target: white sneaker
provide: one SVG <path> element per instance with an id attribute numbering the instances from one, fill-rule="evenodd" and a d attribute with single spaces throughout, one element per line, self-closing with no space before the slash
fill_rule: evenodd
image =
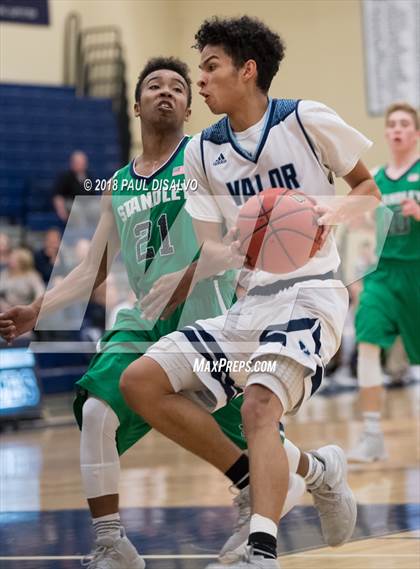
<path id="1" fill-rule="evenodd" d="M 357 517 L 357 506 L 355 498 L 347 482 L 347 465 L 344 453 L 340 447 L 333 445 L 328 445 L 310 453 L 325 464 L 325 470 L 320 482 L 307 486 L 308 491 L 312 494 L 315 507 L 319 514 L 324 541 L 331 547 L 339 546 L 349 540 L 353 533 Z"/>
<path id="2" fill-rule="evenodd" d="M 91 555 L 84 559 L 81 564 L 89 569 L 145 569 L 145 562 L 138 554 L 136 549 L 126 536 L 124 529 L 121 529 L 121 536 L 116 538 L 112 536 L 105 536 L 97 538 L 95 544 L 95 548 Z"/>
<path id="3" fill-rule="evenodd" d="M 240 558 L 235 562 L 229 565 L 229 569 L 280 569 L 279 560 L 266 558 L 254 554 L 252 548 L 247 546 L 244 551 Z M 219 569 L 226 568 L 226 565 L 217 561 L 216 563 L 212 563 L 205 568 L 207 569 Z"/>
<path id="4" fill-rule="evenodd" d="M 251 508 L 250 501 L 249 486 L 242 490 L 234 499 L 234 506 L 238 509 L 237 519 L 232 536 L 227 541 L 222 548 L 219 554 L 219 561 L 220 563 L 229 565 L 241 559 L 246 552 L 250 526 Z M 296 474 L 289 475 L 289 485 L 285 503 L 282 512 L 281 517 L 285 516 L 293 507 L 299 503 L 306 490 L 304 479 Z"/>
<path id="5" fill-rule="evenodd" d="M 363 431 L 357 444 L 348 454 L 348 460 L 352 462 L 359 462 L 368 463 L 380 460 L 386 460 L 388 457 L 385 447 L 383 432 L 377 433 L 371 433 Z"/>

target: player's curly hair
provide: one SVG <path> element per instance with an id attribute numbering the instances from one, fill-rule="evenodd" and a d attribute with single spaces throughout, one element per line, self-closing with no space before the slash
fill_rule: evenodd
<path id="1" fill-rule="evenodd" d="M 268 92 L 273 78 L 277 72 L 285 53 L 285 44 L 278 34 L 274 33 L 260 19 L 243 16 L 238 18 L 222 19 L 217 17 L 204 21 L 195 36 L 196 44 L 193 46 L 201 52 L 206 45 L 221 46 L 232 59 L 235 67 L 239 68 L 249 59 L 255 60 L 258 72 L 257 85 L 264 93 Z"/>
<path id="2" fill-rule="evenodd" d="M 188 107 L 191 107 L 192 95 L 191 78 L 190 78 L 188 65 L 184 62 L 177 58 L 171 57 L 156 57 L 149 60 L 141 71 L 135 88 L 135 101 L 139 102 L 141 94 L 142 83 L 147 76 L 151 73 L 162 69 L 176 72 L 184 79 L 187 85 L 188 93 Z"/>

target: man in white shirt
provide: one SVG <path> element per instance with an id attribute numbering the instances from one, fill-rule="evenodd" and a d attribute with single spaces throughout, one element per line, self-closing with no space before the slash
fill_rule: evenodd
<path id="1" fill-rule="evenodd" d="M 319 223 L 324 226 L 321 250 L 300 269 L 280 276 L 261 271 L 242 270 L 240 283 L 248 292 L 222 317 L 198 322 L 160 340 L 139 360 L 131 365 L 122 377 L 122 389 L 128 404 L 159 431 L 211 463 L 217 453 L 221 434 L 211 417 L 193 397 L 187 398 L 185 392 L 206 391 L 213 408 L 222 406 L 235 395 L 237 378 L 223 362 L 251 361 L 251 369 L 247 376 L 242 416 L 249 449 L 252 507 L 248 544 L 232 568 L 277 569 L 277 528 L 288 485 L 289 468 L 285 451 L 278 439 L 277 426 L 283 414 L 296 412 L 302 404 L 320 386 L 324 368 L 339 346 L 348 301 L 346 287 L 332 275 L 340 261 L 333 237 L 327 228 L 336 219 L 346 217 L 346 207 L 335 212 L 319 206 Z M 284 54 L 284 46 L 280 38 L 260 21 L 245 16 L 228 20 L 214 19 L 204 22 L 196 36 L 196 46 L 201 53 L 199 91 L 213 113 L 227 115 L 218 122 L 193 138 L 186 150 L 185 169 L 187 178 L 198 180 L 197 191 L 189 195 L 186 207 L 194 219 L 197 236 L 202 245 L 199 265 L 191 275 L 183 275 L 193 287 L 201 278 L 244 265 L 238 242 L 227 245 L 221 241 L 227 228 L 233 234 L 240 207 L 253 195 L 272 186 L 294 189 L 316 197 L 334 195 L 333 174 L 343 177 L 351 188 L 350 196 L 380 196 L 376 186 L 360 157 L 371 143 L 326 106 L 312 101 L 277 100 L 268 98 L 268 90 Z M 298 472 L 303 475 L 320 514 L 324 538 L 329 545 L 339 545 L 351 537 L 356 519 L 356 506 L 346 479 L 346 464 L 342 450 L 331 445 L 314 452 L 301 454 Z M 152 317 L 161 314 L 163 293 L 166 289 L 162 280 L 143 301 L 145 312 Z M 261 372 L 263 362 L 275 362 L 275 372 Z M 170 303 L 181 301 L 184 294 L 178 287 Z M 215 366 L 196 366 L 197 359 L 204 359 Z"/>

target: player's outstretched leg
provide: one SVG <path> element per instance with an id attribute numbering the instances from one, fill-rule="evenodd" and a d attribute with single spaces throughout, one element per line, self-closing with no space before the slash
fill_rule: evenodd
<path id="1" fill-rule="evenodd" d="M 286 452 L 278 436 L 278 423 L 283 413 L 283 407 L 281 402 L 273 392 L 262 385 L 247 385 L 245 392 L 245 399 L 242 409 L 243 424 L 248 443 L 250 462 L 250 475 L 252 502 L 252 509 L 249 530 L 248 544 L 239 561 L 234 562 L 230 567 L 236 569 L 278 569 L 277 556 L 277 525 L 282 512 L 287 494 L 289 478 L 289 467 Z M 220 569 L 224 565 L 220 562 L 209 565 L 209 569 Z"/>
<path id="2" fill-rule="evenodd" d="M 125 535 L 125 531 L 120 522 L 118 502 L 118 488 L 120 465 L 115 439 L 116 433 L 119 423 L 118 418 L 110 406 L 100 399 L 90 397 L 83 406 L 83 420 L 81 442 L 81 471 L 82 479 L 92 516 L 96 537 L 94 551 L 81 563 L 89 569 L 145 569 L 145 563 L 134 546 Z"/>

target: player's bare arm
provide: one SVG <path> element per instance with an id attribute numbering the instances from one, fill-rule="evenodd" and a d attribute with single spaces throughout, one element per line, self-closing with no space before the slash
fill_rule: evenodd
<path id="1" fill-rule="evenodd" d="M 355 199 L 350 199 L 338 203 L 336 208 L 320 205 L 316 206 L 315 210 L 320 216 L 318 220 L 319 225 L 324 226 L 324 230 L 321 236 L 321 241 L 324 243 L 328 234 L 334 225 L 341 223 L 350 221 L 358 216 L 364 215 L 369 212 L 374 210 L 380 203 L 381 197 L 380 191 L 365 164 L 360 159 L 351 171 L 343 177 L 351 189 L 347 196 L 351 198 L 368 198 L 363 200 Z"/>
<path id="2" fill-rule="evenodd" d="M 244 256 L 239 253 L 240 243 L 235 239 L 236 231 L 233 227 L 225 237 L 223 234 L 223 226 L 219 223 L 209 222 L 198 220 L 194 220 L 194 227 L 198 241 L 201 247 L 201 253 L 195 277 L 195 282 L 213 276 L 223 271 L 243 267 Z"/>
<path id="3" fill-rule="evenodd" d="M 152 320 L 157 318 L 160 314 L 162 319 L 169 317 L 180 303 L 185 301 L 198 282 L 229 269 L 242 267 L 245 258 L 238 252 L 240 243 L 235 240 L 235 230 L 231 230 L 224 238 L 222 232 L 222 224 L 217 223 L 194 220 L 194 227 L 197 239 L 201 249 L 199 260 L 192 263 L 183 270 L 163 276 L 157 280 L 149 292 L 142 300 L 141 305 L 145 317 Z"/>
<path id="4" fill-rule="evenodd" d="M 187 267 L 179 271 L 164 275 L 158 279 L 145 297 L 141 301 L 140 306 L 146 319 L 154 320 L 160 315 L 161 319 L 168 318 L 179 305 L 184 302 L 194 289 L 193 280 L 195 270 L 197 266 L 197 262 L 193 262 Z"/>
<path id="5" fill-rule="evenodd" d="M 359 196 L 374 197 L 377 201 L 377 206 L 381 199 L 381 194 L 379 189 L 369 171 L 363 162 L 359 160 L 354 167 L 348 174 L 344 176 L 344 180 L 352 188 L 348 195 L 351 196 Z"/>
<path id="6" fill-rule="evenodd" d="M 111 206 L 111 195 L 107 193 L 102 198 L 100 220 L 91 242 L 91 247 L 85 259 L 67 275 L 64 279 L 45 294 L 26 306 L 15 306 L 0 315 L 0 336 L 10 343 L 19 336 L 33 328 L 39 316 L 45 316 L 78 300 L 89 298 L 93 291 L 106 279 L 109 267 L 119 248 L 119 239 Z"/>

